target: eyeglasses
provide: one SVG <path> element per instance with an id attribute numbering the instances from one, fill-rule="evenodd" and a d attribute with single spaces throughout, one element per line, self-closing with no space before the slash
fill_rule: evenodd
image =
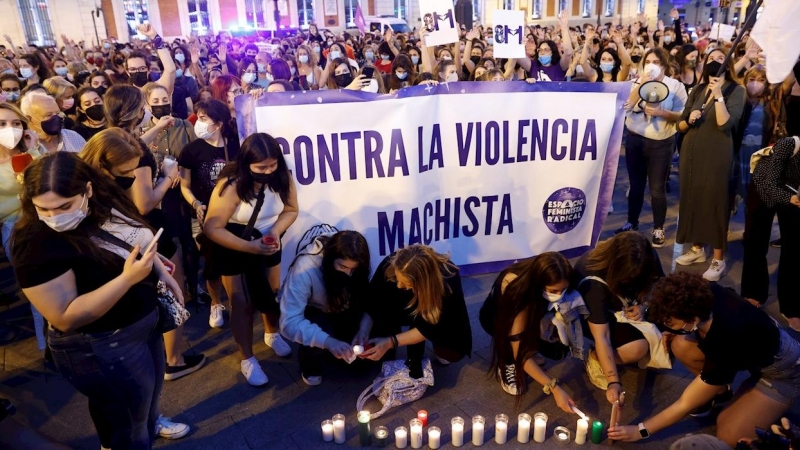
<path id="1" fill-rule="evenodd" d="M 131 73 L 143 73 L 147 72 L 148 69 L 145 65 L 144 67 L 132 68 L 128 68 L 128 72 Z"/>

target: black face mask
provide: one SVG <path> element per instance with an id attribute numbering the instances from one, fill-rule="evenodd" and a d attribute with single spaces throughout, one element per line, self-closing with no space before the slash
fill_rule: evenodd
<path id="1" fill-rule="evenodd" d="M 45 121 L 41 122 L 41 127 L 44 132 L 49 135 L 54 136 L 59 136 L 63 128 L 64 122 L 63 117 L 56 115 Z"/>
<path id="2" fill-rule="evenodd" d="M 114 180 L 117 184 L 122 190 L 127 190 L 132 187 L 136 177 L 127 177 L 117 176 Z"/>
<path id="3" fill-rule="evenodd" d="M 263 184 L 269 184 L 273 177 L 273 174 L 256 173 L 251 171 L 251 175 L 255 182 Z"/>
<path id="4" fill-rule="evenodd" d="M 135 86 L 139 87 L 143 87 L 148 81 L 148 74 L 144 72 L 135 72 L 137 73 L 129 74 L 130 76 L 131 81 Z"/>
<path id="5" fill-rule="evenodd" d="M 93 121 L 100 121 L 104 119 L 103 105 L 94 105 L 90 107 L 85 110 L 85 114 Z"/>
<path id="6" fill-rule="evenodd" d="M 704 67 L 704 75 L 708 77 L 717 77 L 717 74 L 722 66 L 722 64 L 716 61 L 709 61 Z M 724 72 L 723 75 L 724 77 Z"/>
<path id="7" fill-rule="evenodd" d="M 641 55 L 634 55 L 630 57 L 633 63 L 637 64 L 641 61 L 642 57 Z"/>
<path id="8" fill-rule="evenodd" d="M 100 86 L 96 88 L 95 89 L 100 97 L 103 97 L 105 94 L 108 88 L 104 86 Z"/>
<path id="9" fill-rule="evenodd" d="M 120 58 L 114 58 L 114 64 L 119 66 L 123 64 L 124 63 L 124 59 Z"/>
<path id="10" fill-rule="evenodd" d="M 336 83 L 340 88 L 344 88 L 351 84 L 353 82 L 353 78 L 352 74 L 348 73 L 345 74 L 333 76 Z"/>
<path id="11" fill-rule="evenodd" d="M 659 328 L 664 332 L 668 332 L 675 335 L 688 335 L 694 333 L 696 330 L 696 326 L 693 326 L 694 330 L 688 330 L 688 331 L 682 328 L 678 329 L 673 329 L 669 328 L 662 324 Z"/>
<path id="12" fill-rule="evenodd" d="M 481 58 L 480 56 L 472 56 L 471 58 L 470 56 L 470 61 L 474 63 L 474 64 L 478 64 Z"/>
<path id="13" fill-rule="evenodd" d="M 171 104 L 165 104 L 163 105 L 157 105 L 151 106 L 152 115 L 157 119 L 159 119 L 162 117 L 171 115 Z"/>

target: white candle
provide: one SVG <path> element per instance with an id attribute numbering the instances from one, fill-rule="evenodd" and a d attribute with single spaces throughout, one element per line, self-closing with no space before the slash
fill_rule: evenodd
<path id="1" fill-rule="evenodd" d="M 577 429 L 575 437 L 575 444 L 580 445 L 585 444 L 588 431 L 588 420 L 584 419 L 577 419 Z"/>
<path id="2" fill-rule="evenodd" d="M 412 419 L 410 422 L 410 440 L 411 448 L 418 449 L 422 447 L 422 441 L 423 443 L 422 434 L 422 429 L 423 431 L 422 422 L 418 419 Z"/>
<path id="3" fill-rule="evenodd" d="M 537 413 L 534 417 L 534 428 L 533 437 L 535 442 L 539 443 L 543 443 L 546 438 L 546 432 L 547 418 L 546 414 L 542 413 Z"/>
<path id="4" fill-rule="evenodd" d="M 505 444 L 507 441 L 508 421 L 508 417 L 504 414 L 498 414 L 495 419 L 496 424 L 495 431 L 495 442 L 499 444 Z"/>
<path id="5" fill-rule="evenodd" d="M 519 415 L 518 420 L 518 430 L 517 439 L 519 443 L 528 443 L 530 438 L 530 429 L 531 419 L 530 415 L 524 413 Z"/>
<path id="6" fill-rule="evenodd" d="M 345 424 L 345 420 L 344 415 L 338 414 L 333 417 L 333 426 L 334 442 L 337 444 L 342 444 L 346 441 Z"/>
<path id="7" fill-rule="evenodd" d="M 428 445 L 430 449 L 435 450 L 439 448 L 441 444 L 441 430 L 437 427 L 431 427 L 428 431 Z"/>
<path id="8" fill-rule="evenodd" d="M 328 442 L 333 441 L 334 437 L 334 430 L 333 425 L 331 420 L 324 420 L 321 425 L 323 437 L 323 442 Z"/>
<path id="9" fill-rule="evenodd" d="M 408 433 L 406 427 L 399 427 L 395 429 L 395 444 L 398 449 L 405 449 L 408 444 Z"/>
<path id="10" fill-rule="evenodd" d="M 464 443 L 463 435 L 464 433 L 464 420 L 460 417 L 456 417 L 451 420 L 452 436 L 452 445 L 455 447 L 461 447 Z"/>
<path id="11" fill-rule="evenodd" d="M 361 355 L 364 351 L 364 347 L 361 345 L 357 345 L 353 346 L 353 353 L 357 356 Z"/>
<path id="12" fill-rule="evenodd" d="M 484 435 L 485 419 L 481 416 L 476 416 L 471 420 L 473 420 L 472 429 L 472 444 L 475 446 L 479 446 L 483 445 L 484 441 Z"/>

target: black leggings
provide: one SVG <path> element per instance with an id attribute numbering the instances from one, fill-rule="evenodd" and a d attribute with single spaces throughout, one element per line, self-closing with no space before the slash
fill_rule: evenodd
<path id="1" fill-rule="evenodd" d="M 628 222 L 637 226 L 644 201 L 645 184 L 649 180 L 651 203 L 654 221 L 654 228 L 664 228 L 667 209 L 667 202 L 665 190 L 666 181 L 670 171 L 672 154 L 675 146 L 675 141 L 673 137 L 661 141 L 649 139 L 631 132 L 626 142 L 626 165 L 630 181 L 630 192 L 628 198 Z"/>

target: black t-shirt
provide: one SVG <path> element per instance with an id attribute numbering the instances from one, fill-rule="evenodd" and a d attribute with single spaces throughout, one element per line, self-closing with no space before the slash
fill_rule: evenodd
<path id="1" fill-rule="evenodd" d="M 189 115 L 189 110 L 185 99 L 190 98 L 189 92 L 181 86 L 175 85 L 173 89 L 171 115 L 174 117 L 181 119 L 187 119 Z"/>
<path id="2" fill-rule="evenodd" d="M 731 383 L 739 371 L 749 371 L 755 373 L 772 364 L 780 344 L 780 333 L 778 327 L 766 312 L 755 307 L 728 289 L 712 283 L 711 288 L 714 295 L 714 303 L 712 309 L 712 322 L 709 330 L 704 339 L 697 335 L 700 349 L 705 354 L 705 361 L 700 376 L 705 383 L 717 386 Z"/>
<path id="3" fill-rule="evenodd" d="M 608 286 L 596 280 L 588 280 L 578 285 L 577 289 L 583 298 L 586 305 L 589 310 L 590 314 L 587 319 L 589 323 L 602 324 L 617 322 L 614 316 L 615 312 L 624 310 L 624 305 L 620 299 L 616 294 L 612 293 Z M 589 276 L 595 276 L 605 280 L 606 274 L 604 273 L 590 271 L 586 268 L 590 251 L 579 257 L 579 259 L 574 266 L 578 282 Z M 664 272 L 657 252 L 653 249 L 656 276 L 660 278 L 664 276 Z"/>
<path id="4" fill-rule="evenodd" d="M 118 256 L 109 252 L 108 261 L 95 258 L 88 249 L 79 249 L 70 244 L 63 234 L 55 231 L 42 223 L 34 224 L 37 239 L 33 239 L 16 249 L 13 262 L 19 286 L 24 289 L 44 284 L 72 270 L 75 275 L 78 296 L 94 291 L 114 279 L 122 273 L 125 260 Z M 157 282 L 156 274 L 152 272 L 148 278 L 129 289 L 115 305 L 101 318 L 75 331 L 86 333 L 105 332 L 123 328 L 140 320 L 157 308 L 158 302 L 155 286 Z"/>
<path id="5" fill-rule="evenodd" d="M 106 126 L 95 128 L 89 127 L 81 123 L 79 123 L 72 129 L 81 136 L 87 141 L 91 139 L 93 136 L 106 129 Z"/>
<path id="6" fill-rule="evenodd" d="M 180 166 L 191 171 L 191 191 L 203 204 L 208 205 L 213 190 L 217 182 L 219 175 L 226 163 L 225 147 L 214 147 L 204 140 L 198 139 L 185 146 L 181 152 L 179 159 Z M 239 151 L 239 143 L 237 138 L 228 138 L 226 142 L 228 157 L 228 162 L 234 161 Z"/>

